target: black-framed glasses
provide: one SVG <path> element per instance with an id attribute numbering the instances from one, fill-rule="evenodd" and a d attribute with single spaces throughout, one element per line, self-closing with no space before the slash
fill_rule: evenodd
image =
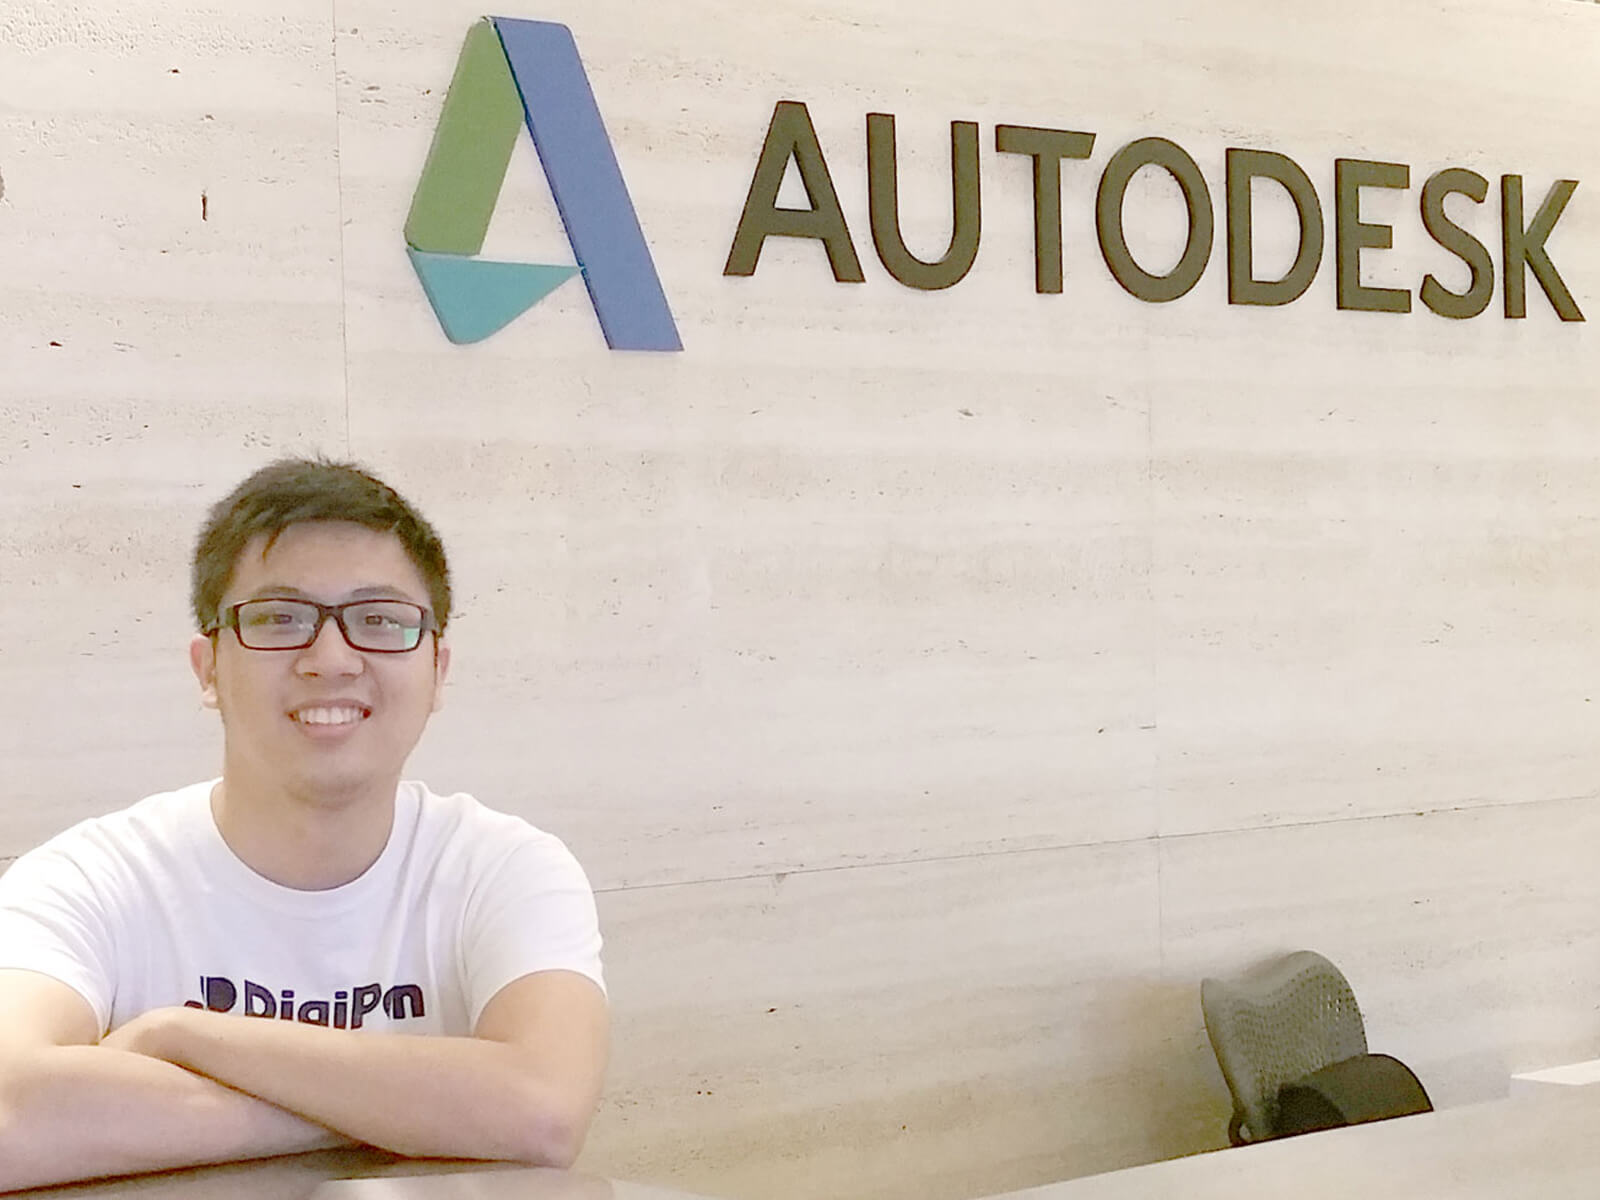
<path id="1" fill-rule="evenodd" d="M 378 653 L 403 653 L 416 649 L 425 633 L 438 629 L 429 610 L 412 602 L 384 599 L 354 601 L 332 606 L 305 599 L 263 598 L 238 603 L 222 610 L 217 624 L 205 632 L 210 635 L 225 627 L 234 629 L 241 646 L 256 650 L 296 650 L 310 647 L 318 637 L 327 618 L 333 617 L 348 645 L 357 650 Z"/>

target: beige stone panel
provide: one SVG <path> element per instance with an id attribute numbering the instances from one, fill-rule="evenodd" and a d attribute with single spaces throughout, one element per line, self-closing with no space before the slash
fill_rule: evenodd
<path id="1" fill-rule="evenodd" d="M 1259 488 L 1256 511 L 1216 512 L 1165 525 L 1157 555 L 1168 650 L 1159 657 L 1163 830 L 1173 832 L 1421 808 L 1593 794 L 1596 652 L 1592 599 L 1598 585 L 1593 472 L 1582 459 L 1538 458 L 1509 463 L 1305 463 L 1293 488 L 1302 497 L 1344 508 L 1352 496 L 1393 507 L 1394 516 L 1327 516 L 1297 508 L 1294 495 L 1268 495 L 1258 480 L 1294 470 L 1243 466 L 1232 478 Z"/>
<path id="2" fill-rule="evenodd" d="M 568 839 L 597 882 L 612 886 L 784 870 L 817 864 L 882 862 L 991 849 L 1069 845 L 1150 827 L 1149 790 L 1128 794 L 1128 775 L 1148 775 L 1148 748 L 1132 729 L 1065 736 L 1051 726 L 1063 702 L 1027 707 L 1054 687 L 1049 677 L 968 672 L 953 664 L 883 680 L 838 673 L 819 683 L 773 677 L 771 688 L 669 693 L 647 701 L 529 702 L 527 687 L 491 690 L 472 683 L 482 703 L 472 713 L 459 703 L 440 716 L 416 762 L 417 773 L 524 815 Z M 986 699 L 1011 727 L 998 737 L 970 724 L 970 707 Z M 486 728 L 483 713 L 509 711 L 517 717 Z M 853 700 L 828 708 L 828 696 L 849 686 Z"/>
<path id="3" fill-rule="evenodd" d="M 1143 836 L 1154 828 L 1149 784 L 1146 403 L 1138 388 L 1049 335 L 1082 311 L 1076 299 L 1033 296 L 1027 163 L 1009 163 L 1015 243 L 983 258 L 962 288 L 929 298 L 884 278 L 865 235 L 861 101 L 836 122 L 839 185 L 874 282 L 858 289 L 835 284 L 812 248 L 771 244 L 755 279 L 720 274 L 773 100 L 765 70 L 724 15 L 692 44 L 659 28 L 663 13 L 621 27 L 589 9 L 540 13 L 571 23 L 688 349 L 681 357 L 606 353 L 583 291 L 564 289 L 505 332 L 475 347 L 450 347 L 437 332 L 404 259 L 398 235 L 437 111 L 416 85 L 446 80 L 471 14 L 447 8 L 406 29 L 373 10 L 341 8 L 341 112 L 351 307 L 351 431 L 356 450 L 425 498 L 454 551 L 460 589 L 456 684 L 416 764 L 563 832 L 606 886 Z M 503 254 L 558 262 L 568 252 L 534 157 L 520 145 L 489 237 Z M 923 149 L 940 153 L 951 115 L 933 90 L 924 100 Z M 1105 341 L 1139 352 L 1142 337 L 1108 330 Z M 516 754 L 507 754 L 504 712 L 517 713 Z"/>
<path id="4" fill-rule="evenodd" d="M 613 843 L 617 882 L 820 865 L 817 848 L 853 842 L 848 830 L 867 813 L 882 813 L 884 840 L 861 852 L 882 860 L 1016 844 L 1067 844 L 1150 833 L 1149 768 L 1146 548 L 1137 531 L 1146 494 L 1142 468 L 1115 447 L 1138 437 L 1132 419 L 1078 452 L 1044 431 L 1049 406 L 1080 414 L 1092 405 L 1013 396 L 999 417 L 960 416 L 958 386 L 947 382 L 952 410 L 942 429 L 890 437 L 902 400 L 880 385 L 857 419 L 885 449 L 875 454 L 829 429 L 829 411 L 848 421 L 845 398 L 769 396 L 773 418 L 669 394 L 652 408 L 617 398 L 499 410 L 494 441 L 422 434 L 391 442 L 387 469 L 435 495 L 463 583 L 452 700 L 419 761 L 469 765 L 494 793 L 534 817 L 555 801 L 579 841 Z M 519 712 L 529 755 L 506 758 L 496 722 L 471 713 Z M 810 846 L 773 859 L 773 835 L 805 812 Z M 660 834 L 690 830 L 701 839 L 693 856 Z M 485 671 L 497 681 L 493 696 L 477 690 Z"/>
<path id="5" fill-rule="evenodd" d="M 1146 843 L 759 877 L 740 881 L 612 892 L 601 897 L 617 1046 L 609 1088 L 583 1160 L 588 1170 L 728 1196 L 960 1197 L 1155 1158 L 1164 1108 L 1159 1032 L 1148 1025 L 1162 1009 L 1156 962 L 1155 849 Z"/>
<path id="6" fill-rule="evenodd" d="M 1588 385 L 1600 361 L 1583 325 L 1562 325 L 1533 296 L 1527 323 L 1512 327 L 1492 310 L 1466 327 L 1422 315 L 1342 314 L 1390 325 L 1350 332 L 1331 319 L 1321 345 L 1288 320 L 1284 345 L 1263 351 L 1238 343 L 1242 363 L 1284 385 L 1262 391 L 1242 368 L 1209 381 L 1172 381 L 1171 398 L 1154 407 L 1156 501 L 1152 577 L 1161 635 L 1156 703 L 1164 833 L 1592 793 L 1597 651 L 1592 599 L 1600 582 L 1600 485 L 1593 467 L 1600 436 Z"/>
<path id="7" fill-rule="evenodd" d="M 532 718 L 570 752 L 537 756 L 578 797 L 556 808 L 605 809 L 615 802 L 582 763 L 600 746 L 627 745 L 640 776 L 674 795 L 692 794 L 746 748 L 770 746 L 745 695 L 731 695 L 732 720 L 701 696 L 750 675 L 716 668 L 718 655 L 773 664 L 755 686 L 795 693 L 786 664 L 841 662 L 833 706 L 887 747 L 915 746 L 901 728 L 872 721 L 890 690 L 862 687 L 859 667 L 927 679 L 909 653 L 986 638 L 982 601 L 1000 614 L 1013 646 L 1055 656 L 1060 684 L 1084 654 L 1120 665 L 1122 684 L 1048 716 L 1067 737 L 1084 724 L 1140 727 L 1161 749 L 1166 829 L 1202 827 L 1426 804 L 1404 780 L 1469 745 L 1503 745 L 1426 722 L 1429 700 L 1466 675 L 1518 686 L 1543 672 L 1515 640 L 1494 641 L 1429 673 L 1403 655 L 1411 629 L 1347 666 L 1312 603 L 1346 596 L 1345 624 L 1386 629 L 1396 615 L 1352 590 L 1348 548 L 1320 545 L 1289 525 L 1269 549 L 1311 541 L 1302 593 L 1233 572 L 1243 549 L 1186 525 L 1213 488 L 1243 492 L 1242 511 L 1278 513 L 1311 458 L 1296 439 L 1329 434 L 1263 397 L 1260 359 L 1276 362 L 1312 409 L 1355 360 L 1395 361 L 1408 397 L 1429 387 L 1441 321 L 1331 312 L 1332 249 L 1314 291 L 1294 309 L 1257 314 L 1225 307 L 1220 240 L 1207 278 L 1186 302 L 1154 309 L 1124 295 L 1104 277 L 1087 224 L 1087 193 L 1067 168 L 1068 295 L 1029 295 L 1027 162 L 985 153 L 987 242 L 962 287 L 930 298 L 883 281 L 864 238 L 860 108 L 900 112 L 910 228 L 937 231 L 942 122 L 951 115 L 1046 120 L 997 109 L 995 78 L 978 88 L 970 60 L 994 28 L 953 40 L 945 14 L 931 12 L 915 56 L 882 45 L 893 24 L 858 9 L 825 64 L 808 42 L 835 13 L 787 14 L 795 34 L 769 56 L 730 53 L 713 81 L 702 58 L 742 27 L 727 20 L 696 50 L 650 56 L 651 24 L 609 29 L 597 11 L 547 13 L 573 24 L 691 353 L 673 362 L 603 354 L 581 292 L 563 292 L 514 329 L 479 348 L 448 349 L 432 330 L 395 238 L 432 125 L 419 65 L 443 79 L 470 14 L 446 8 L 414 29 L 353 9 L 340 18 L 353 322 L 352 427 L 356 442 L 432 488 L 454 481 L 472 521 L 451 537 L 461 561 L 483 560 L 567 652 L 514 657 L 507 674 L 529 680 L 578 675 L 607 698 L 652 693 L 632 718 L 564 696 L 560 716 Z M 1493 154 L 1393 112 L 1420 84 L 1449 90 L 1462 82 L 1446 54 L 1420 78 L 1396 73 L 1416 44 L 1402 34 L 1374 45 L 1371 25 L 1339 26 L 1306 62 L 1283 54 L 1285 17 L 1252 11 L 1233 47 L 1208 50 L 1247 69 L 1220 77 L 1175 53 L 1158 86 L 1087 51 L 1137 17 L 1098 17 L 1069 99 L 1101 129 L 1101 154 L 1136 133 L 1122 89 L 1145 80 L 1147 108 L 1205 164 L 1217 200 L 1224 144 L 1275 144 L 1306 162 L 1331 208 L 1331 159 L 1342 153 L 1452 162 L 1494 171 Z M 772 95 L 809 99 L 871 282 L 844 288 L 825 276 L 816 247 L 770 242 L 754 280 L 724 280 L 718 271 Z M 1582 769 L 1570 699 L 1561 688 L 1530 709 L 1509 765 L 1489 787 L 1470 756 L 1462 771 L 1487 799 L 1577 793 Z M 1047 571 L 1011 571 L 1012 597 L 981 587 L 1053 500 L 1056 520 L 1037 530 L 1059 579 L 1123 536 L 1122 588 L 1097 595 L 1123 622 L 1068 607 L 1059 615 L 1086 638 L 1062 641 Z M 1226 580 L 1213 590 L 1160 581 L 1173 659 L 1156 666 L 1137 614 L 1138 534 L 1150 516 L 1139 459 L 1150 438 L 1177 461 L 1158 463 L 1156 567 Z M 1381 513 L 1388 496 L 1349 477 L 1397 432 L 1378 401 L 1348 417 L 1320 506 Z M 553 214 L 525 152 L 491 235 L 514 247 L 530 226 L 547 251 Z M 1124 746 L 1086 763 L 1074 746 L 1071 794 L 1120 785 L 1141 810 L 1149 756 Z M 1367 194 L 1368 218 L 1394 221 L 1403 243 L 1375 269 L 1383 280 L 1414 265 L 1447 273 L 1390 196 Z M 1241 613 L 1307 611 L 1285 662 L 1240 651 L 1257 627 Z M 1136 834 L 1141 824 L 1106 824 L 1075 801 L 1032 831 L 1045 842 Z M 865 523 L 880 557 L 869 588 L 837 547 Z M 788 708 L 779 717 L 800 744 L 827 750 L 830 718 Z M 1540 357 L 1485 321 L 1473 323 L 1473 348 L 1503 358 Z M 1277 429 L 1260 484 L 1231 446 Z M 892 103 L 861 85 L 860 69 L 869 57 L 905 84 Z M 1394 139 L 1379 150 L 1350 145 L 1350 107 Z M 1063 758 L 1022 742 L 1037 765 L 1034 790 L 1057 788 Z M 1134 190 L 1130 211 L 1157 214 L 1173 201 L 1157 180 Z M 1035 75 L 1007 66 L 1005 95 L 1036 102 Z M 968 526 L 953 545 L 910 518 L 923 514 Z M 1290 116 L 1280 100 L 1288 78 L 1319 80 Z M 714 808 L 761 787 L 736 766 Z M 810 775 L 783 757 L 759 756 L 786 781 Z M 762 115 L 736 134 L 727 113 L 743 102 Z M 767 838 L 750 835 L 745 862 L 769 865 Z M 980 749 L 959 778 L 980 786 L 989 772 Z M 631 847 L 619 879 L 654 878 Z M 1496 111 L 1501 130 L 1532 114 L 1522 101 Z M 1376 697 L 1356 720 L 1343 714 L 1351 693 Z M 516 791 L 521 762 L 487 784 Z M 1338 85 L 1351 60 L 1361 62 L 1361 88 Z M 1497 709 L 1485 709 L 1473 732 L 1504 727 Z M 993 482 L 972 487 L 975 445 Z M 1015 729 L 1020 705 L 980 728 Z M 755 541 L 772 544 L 771 567 L 749 558 Z M 526 551 L 529 575 L 498 565 Z M 1264 711 L 1279 740 L 1259 744 Z M 996 683 L 1027 666 L 996 663 Z"/>
<path id="8" fill-rule="evenodd" d="M 7 376 L 6 485 L 79 483 L 165 452 L 171 467 L 208 460 L 212 444 L 229 454 L 228 468 L 299 438 L 288 417 L 312 431 L 331 418 L 341 385 L 335 134 L 323 6 L 300 3 L 260 16 L 132 3 L 120 5 L 23 5 L 4 17 L 6 120 L 10 132 L 4 222 Z"/>
<path id="9" fill-rule="evenodd" d="M 128 512 L 120 506 L 110 511 L 97 507 L 73 513 L 44 546 L 16 543 L 10 534 L 0 536 L 0 554 L 31 564 L 50 562 L 66 566 L 60 573 L 30 565 L 6 576 L 10 590 L 3 609 L 16 628 L 36 631 L 0 646 L 0 677 L 6 681 L 5 719 L 0 725 L 0 752 L 9 773 L 7 800 L 0 808 L 0 860 L 19 854 L 80 820 L 124 807 L 144 796 L 213 775 L 221 768 L 220 740 L 215 714 L 202 711 L 186 655 L 193 624 L 186 616 L 184 545 L 173 536 L 171 510 Z M 107 553 L 130 557 L 127 569 L 75 578 L 69 572 Z M 67 533 L 92 525 L 90 533 Z M 145 548 L 150 557 L 133 560 Z"/>
<path id="10" fill-rule="evenodd" d="M 1321 269 L 1309 292 L 1286 309 L 1210 308 L 1187 317 L 1201 337 L 1191 352 L 1165 358 L 1149 378 L 1155 506 L 1151 584 L 1161 630 L 1155 702 L 1161 831 L 1178 833 L 1480 804 L 1593 795 L 1595 637 L 1597 424 L 1591 391 L 1600 356 L 1586 324 L 1561 323 L 1530 272 L 1527 319 L 1503 317 L 1498 192 L 1501 173 L 1524 174 L 1529 217 L 1555 178 L 1587 179 L 1593 166 L 1593 106 L 1571 82 L 1600 46 L 1592 11 L 1466 4 L 1425 32 L 1397 13 L 1380 35 L 1361 20 L 1297 44 L 1318 49 L 1265 142 L 1231 135 L 1226 144 L 1263 144 L 1295 156 L 1316 183 L 1328 228 Z M 1335 310 L 1332 159 L 1342 154 L 1411 164 L 1408 192 L 1364 191 L 1362 218 L 1393 226 L 1394 249 L 1363 254 L 1362 281 L 1413 292 L 1409 316 Z M 1428 313 L 1414 294 L 1426 273 L 1462 290 L 1467 271 L 1424 234 L 1416 205 L 1424 178 L 1456 164 L 1488 177 L 1491 196 L 1479 207 L 1455 198 L 1449 211 L 1493 252 L 1497 289 L 1487 312 L 1466 322 Z M 1549 253 L 1586 314 L 1594 316 L 1593 264 L 1600 259 L 1600 223 L 1581 186 L 1549 241 Z M 1549 54 L 1548 67 L 1490 83 L 1485 46 L 1500 46 L 1510 62 Z M 1289 245 L 1286 206 L 1264 206 L 1258 225 L 1279 252 Z M 1199 112 L 1219 125 L 1234 91 L 1217 87 Z M 1223 287 L 1220 237 L 1205 287 Z M 1422 98 L 1450 96 L 1448 111 Z"/>
<path id="11" fill-rule="evenodd" d="M 0 810 L 0 856 L 13 854 L 72 822 L 215 770 L 219 758 L 212 723 L 200 715 L 185 663 L 188 551 L 203 510 L 248 470 L 285 449 L 343 446 L 344 432 L 336 148 L 327 4 L 293 2 L 260 9 L 127 3 L 11 4 L 0 17 L 0 260 L 0 626 L 0 672 L 7 686 L 0 754 L 11 770 L 7 802 Z"/>
<path id="12" fill-rule="evenodd" d="M 928 535 L 916 524 L 866 535 L 846 529 L 653 531 L 585 526 L 528 540 L 540 565 L 526 578 L 495 562 L 494 589 L 468 601 L 455 632 L 455 683 L 417 762 L 595 847 L 584 861 L 607 884 L 648 882 L 1148 835 L 1152 828 L 1146 664 L 1103 649 L 1138 633 L 1140 576 L 1126 567 L 1127 545 L 1098 546 L 1098 588 L 1084 568 L 1081 595 L 1018 596 L 1016 576 L 1075 573 L 1049 528 L 1004 546 L 988 527 Z M 492 546 L 467 536 L 464 562 L 489 574 Z M 504 713 L 516 713 L 516 734 L 508 738 Z"/>
<path id="13" fill-rule="evenodd" d="M 1598 889 L 1589 855 L 1600 828 L 1600 813 L 1591 800 L 1549 802 L 1330 822 L 1307 826 L 1161 839 L 1163 964 L 1168 986 L 1189 990 L 1192 1001 L 1184 1030 L 1169 1049 L 1169 1086 L 1187 1096 L 1194 1112 L 1221 1145 L 1230 1104 L 1202 1025 L 1197 989 L 1202 976 L 1228 974 L 1269 956 L 1301 948 L 1315 949 L 1338 964 L 1356 991 L 1373 1051 L 1393 1054 L 1412 1067 L 1439 1108 L 1505 1095 L 1512 1072 L 1594 1057 L 1600 1049 L 1591 1000 L 1600 982 L 1593 913 Z"/>

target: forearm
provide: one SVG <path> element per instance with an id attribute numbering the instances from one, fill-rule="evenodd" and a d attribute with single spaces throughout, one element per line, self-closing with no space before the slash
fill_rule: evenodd
<path id="1" fill-rule="evenodd" d="M 514 1046 L 473 1038 L 361 1033 L 195 1012 L 165 1031 L 156 1052 L 168 1060 L 364 1142 L 409 1156 L 493 1159 L 565 1166 L 576 1156 L 589 1120 L 583 1105 L 541 1077 L 537 1066 Z"/>
<path id="2" fill-rule="evenodd" d="M 298 1152 L 343 1143 L 337 1134 L 282 1109 L 167 1062 L 100 1046 L 50 1046 L 10 1055 L 0 1065 L 0 1192 L 70 1181 Z"/>

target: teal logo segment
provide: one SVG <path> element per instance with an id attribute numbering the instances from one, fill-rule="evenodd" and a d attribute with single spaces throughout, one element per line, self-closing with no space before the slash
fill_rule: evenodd
<path id="1" fill-rule="evenodd" d="M 428 253 L 407 247 L 411 262 L 448 339 L 455 344 L 469 344 L 485 339 L 532 307 L 579 271 L 578 267 L 483 260 L 452 254 Z"/>
<path id="2" fill-rule="evenodd" d="M 612 349 L 681 350 L 681 342 L 569 29 L 554 23 L 486 17 L 468 31 L 405 227 L 409 258 L 448 339 L 461 344 L 479 341 L 498 331 L 573 276 L 582 274 L 605 338 Z M 478 259 L 520 129 L 527 124 L 579 266 L 504 262 Z"/>

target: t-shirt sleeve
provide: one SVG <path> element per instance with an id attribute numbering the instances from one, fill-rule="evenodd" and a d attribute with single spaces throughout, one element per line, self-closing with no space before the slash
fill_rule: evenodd
<path id="1" fill-rule="evenodd" d="M 73 854 L 69 833 L 25 854 L 0 876 L 0 968 L 30 970 L 53 978 L 76 990 L 90 1006 L 103 1033 L 107 1029 L 112 1005 L 112 939 L 101 900 L 83 864 Z"/>
<path id="2" fill-rule="evenodd" d="M 474 1029 L 485 1006 L 504 986 L 527 974 L 550 970 L 568 970 L 587 976 L 604 992 L 599 924 L 592 888 L 578 861 L 557 837 L 530 829 L 477 885 L 466 910 L 463 942 L 464 970 L 471 1025 Z"/>

